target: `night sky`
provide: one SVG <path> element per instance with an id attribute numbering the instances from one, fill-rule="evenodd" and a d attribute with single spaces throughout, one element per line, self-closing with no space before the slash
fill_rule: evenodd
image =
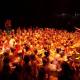
<path id="1" fill-rule="evenodd" d="M 0 2 L 0 7 L 1 13 L 6 12 L 3 14 L 7 15 L 5 14 L 9 14 L 9 15 L 13 13 L 14 11 L 14 15 L 18 15 L 21 14 L 19 15 L 33 16 L 37 15 L 38 16 L 51 16 L 57 13 L 61 13 L 65 12 L 70 13 L 74 13 L 75 11 L 79 12 L 80 8 L 79 1 L 77 0 L 73 1 L 75 0 L 9 0 L 11 1 L 7 0 L 3 1 L 5 0 L 1 1 Z"/>
<path id="2" fill-rule="evenodd" d="M 8 0 L 4 1 L 0 3 L 1 5 L 1 9 L 4 9 L 4 13 L 5 11 L 7 15 L 7 12 L 9 14 L 10 12 L 10 15 L 13 11 L 15 14 L 20 13 L 17 15 L 22 14 L 33 16 L 37 15 L 40 16 L 45 16 L 43 15 L 48 16 L 53 15 L 55 13 L 59 13 L 63 12 L 74 13 L 74 11 L 79 11 L 80 7 L 79 2 L 78 0 L 73 1 L 75 0 L 20 0 L 22 1 L 18 0 L 20 1 L 14 0 L 16 1 L 10 0 L 11 1 Z"/>
<path id="3" fill-rule="evenodd" d="M 79 0 L 74 0 L 76 1 L 72 0 L 9 0 L 11 1 L 7 0 L 3 1 L 5 0 L 1 1 L 0 2 L 0 13 L 1 13 L 0 17 L 0 21 L 1 21 L 6 18 L 10 18 L 18 20 L 19 22 L 23 22 L 26 23 L 24 22 L 31 23 L 29 22 L 36 23 L 34 22 L 38 23 L 42 22 L 43 24 L 43 22 L 47 23 L 49 22 L 53 23 L 54 20 L 52 20 L 56 18 L 55 14 L 56 15 L 59 15 L 63 13 L 66 13 L 70 15 L 74 15 L 76 13 L 74 12 L 79 13 L 80 13 L 80 7 Z M 75 21 L 69 20 L 73 23 Z"/>

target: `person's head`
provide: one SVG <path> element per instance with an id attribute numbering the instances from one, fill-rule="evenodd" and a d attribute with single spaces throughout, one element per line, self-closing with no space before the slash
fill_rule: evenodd
<path id="1" fill-rule="evenodd" d="M 67 71 L 68 70 L 69 72 L 70 68 L 70 67 L 68 63 L 64 61 L 65 62 L 62 62 L 61 66 L 63 71 Z"/>
<path id="2" fill-rule="evenodd" d="M 30 59 L 28 55 L 25 55 L 24 57 L 24 61 L 25 63 L 29 63 Z"/>
<path id="3" fill-rule="evenodd" d="M 4 57 L 9 57 L 9 53 L 7 52 L 2 53 L 4 54 Z"/>
<path id="4" fill-rule="evenodd" d="M 43 60 L 43 65 L 45 65 L 49 62 L 48 61 L 45 57 Z"/>
<path id="5" fill-rule="evenodd" d="M 11 19 L 6 19 L 4 23 L 5 27 L 6 28 L 10 28 L 12 26 L 12 22 Z"/>
<path id="6" fill-rule="evenodd" d="M 61 48 L 56 48 L 56 52 L 59 53 L 61 50 Z"/>
<path id="7" fill-rule="evenodd" d="M 3 62 L 5 63 L 3 64 L 9 64 L 10 60 L 9 57 L 5 57 L 7 58 L 4 58 Z"/>
<path id="8" fill-rule="evenodd" d="M 44 51 L 45 57 L 47 57 L 49 56 L 49 52 L 47 50 L 45 53 Z"/>
<path id="9" fill-rule="evenodd" d="M 35 56 L 36 55 L 32 54 L 31 53 L 30 58 L 32 61 L 35 60 Z"/>
<path id="10" fill-rule="evenodd" d="M 37 50 L 36 48 L 34 51 L 34 52 L 36 55 L 38 51 Z"/>
<path id="11" fill-rule="evenodd" d="M 27 52 L 29 50 L 29 46 L 28 46 L 25 44 L 24 43 L 25 49 Z"/>

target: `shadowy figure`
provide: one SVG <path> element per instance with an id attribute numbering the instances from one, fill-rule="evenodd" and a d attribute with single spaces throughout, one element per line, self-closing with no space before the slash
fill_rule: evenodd
<path id="1" fill-rule="evenodd" d="M 23 80 L 22 77 L 23 77 L 22 72 L 22 66 L 18 64 L 14 64 L 15 68 L 16 67 L 12 73 L 10 79 L 11 80 Z"/>
<path id="2" fill-rule="evenodd" d="M 60 73 L 59 71 L 58 80 L 75 80 L 73 79 L 74 71 L 69 65 L 67 62 L 64 62 L 61 64 L 62 70 Z"/>
<path id="3" fill-rule="evenodd" d="M 30 57 L 31 65 L 32 73 L 31 71 L 32 79 L 33 80 L 37 80 L 38 69 L 37 65 L 36 58 L 34 54 L 31 54 Z"/>
<path id="4" fill-rule="evenodd" d="M 29 64 L 30 58 L 30 56 L 26 56 L 28 55 L 24 56 L 24 60 L 23 71 L 23 80 L 32 80 L 31 71 L 32 73 L 31 65 Z"/>
<path id="5" fill-rule="evenodd" d="M 10 72 L 9 61 L 9 57 L 7 56 L 5 57 L 4 58 L 3 63 L 2 76 L 2 80 L 10 80 Z"/>
<path id="6" fill-rule="evenodd" d="M 47 59 L 48 58 L 43 58 L 43 65 L 40 67 L 38 75 L 38 80 L 49 80 L 49 72 L 48 63 L 49 63 Z"/>

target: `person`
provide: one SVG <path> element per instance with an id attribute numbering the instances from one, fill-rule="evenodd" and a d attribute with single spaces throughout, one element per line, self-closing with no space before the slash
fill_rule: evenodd
<path id="1" fill-rule="evenodd" d="M 26 55 L 25 55 L 23 60 L 24 60 L 23 68 L 24 66 L 23 71 L 23 80 L 27 80 L 25 79 L 29 80 L 32 80 L 32 67 L 29 62 L 30 62 L 30 56 Z"/>
<path id="2" fill-rule="evenodd" d="M 33 80 L 37 80 L 38 68 L 36 58 L 34 54 L 32 54 L 30 55 L 30 59 L 31 65 L 30 63 L 32 70 L 32 78 Z"/>
<path id="3" fill-rule="evenodd" d="M 19 64 L 14 63 L 15 68 L 12 72 L 10 76 L 10 80 L 23 80 L 22 70 L 22 66 Z"/>
<path id="4" fill-rule="evenodd" d="M 58 80 L 75 80 L 73 78 L 74 74 L 74 70 L 70 67 L 68 63 L 64 61 L 61 65 L 62 70 L 60 71 L 58 76 Z"/>
<path id="5" fill-rule="evenodd" d="M 6 34 L 10 34 L 10 33 L 12 30 L 12 20 L 10 19 L 6 19 L 4 23 L 4 27 L 6 32 L 8 33 Z"/>
<path id="6" fill-rule="evenodd" d="M 49 80 L 49 70 L 48 65 L 49 63 L 45 57 L 43 60 L 43 64 L 40 68 L 38 72 L 38 80 Z"/>
<path id="7" fill-rule="evenodd" d="M 10 60 L 8 55 L 7 54 L 6 52 L 3 62 L 3 66 L 2 73 L 2 77 L 1 75 L 2 79 L 0 80 L 10 80 L 10 68 L 9 64 Z"/>
<path id="8" fill-rule="evenodd" d="M 15 40 L 13 36 L 10 38 L 9 44 L 10 48 L 14 48 Z"/>

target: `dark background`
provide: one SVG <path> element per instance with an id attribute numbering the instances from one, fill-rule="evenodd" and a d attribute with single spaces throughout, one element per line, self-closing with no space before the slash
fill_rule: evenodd
<path id="1" fill-rule="evenodd" d="M 79 28 L 80 24 L 80 4 L 79 0 L 74 0 L 76 1 L 72 0 L 9 0 L 11 1 L 7 0 L 2 0 L 4 1 L 0 1 L 0 14 L 1 12 L 0 19 L 0 25 L 1 27 L 5 25 L 3 25 L 5 19 L 9 18 L 13 20 L 13 25 L 15 26 L 22 25 L 20 26 L 29 25 L 35 25 L 42 26 L 40 25 L 45 26 L 51 26 L 51 27 L 53 26 L 59 28 L 73 28 L 74 26 L 78 26 Z"/>

